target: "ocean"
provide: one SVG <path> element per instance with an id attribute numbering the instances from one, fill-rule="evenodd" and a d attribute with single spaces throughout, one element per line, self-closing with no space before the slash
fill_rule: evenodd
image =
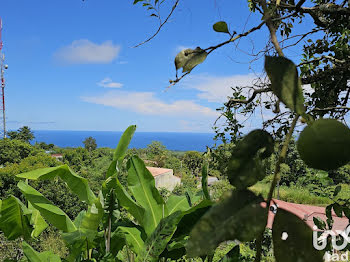
<path id="1" fill-rule="evenodd" d="M 136 131 L 130 144 L 129 148 L 145 148 L 153 141 L 160 141 L 168 150 L 181 151 L 188 151 L 193 150 L 202 152 L 206 151 L 206 146 L 212 147 L 215 143 L 213 133 L 186 133 L 164 132 L 138 132 Z M 33 131 L 35 136 L 33 143 L 38 142 L 44 142 L 48 144 L 52 143 L 60 147 L 77 147 L 84 146 L 83 142 L 87 137 L 91 136 L 96 139 L 98 147 L 104 147 L 115 148 L 123 132 L 103 131 L 53 131 L 38 130 Z"/>

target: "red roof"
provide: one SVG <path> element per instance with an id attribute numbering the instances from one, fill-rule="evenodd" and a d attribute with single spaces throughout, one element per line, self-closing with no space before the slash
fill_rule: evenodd
<path id="1" fill-rule="evenodd" d="M 325 207 L 314 206 L 308 205 L 298 204 L 286 202 L 281 200 L 273 199 L 271 205 L 276 204 L 278 208 L 281 208 L 294 214 L 305 221 L 312 230 L 316 230 L 314 228 L 313 217 L 318 217 L 324 221 L 328 220 L 325 214 Z M 348 226 L 349 222 L 348 218 L 344 216 L 341 218 L 336 216 L 336 215 L 332 210 L 332 215 L 334 222 L 332 230 L 344 230 Z M 275 214 L 271 211 L 269 211 L 268 221 L 267 226 L 268 228 L 272 228 L 273 221 Z M 262 202 L 262 206 L 266 206 L 266 204 Z"/>
<path id="2" fill-rule="evenodd" d="M 146 166 L 146 167 L 150 172 L 153 176 L 154 177 L 164 174 L 164 173 L 173 172 L 173 170 L 172 169 L 160 168 L 154 167 L 150 167 Z"/>

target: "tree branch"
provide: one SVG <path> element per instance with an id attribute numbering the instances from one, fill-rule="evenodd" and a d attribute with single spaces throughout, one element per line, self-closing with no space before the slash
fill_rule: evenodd
<path id="1" fill-rule="evenodd" d="M 175 4 L 173 6 L 171 11 L 165 20 L 161 23 L 160 24 L 156 32 L 150 37 L 144 41 L 138 44 L 133 47 L 134 48 L 138 47 L 148 42 L 154 38 L 160 31 L 164 25 L 168 22 L 169 19 L 172 15 L 178 5 L 178 4 L 180 0 L 176 0 Z"/>
<path id="2" fill-rule="evenodd" d="M 259 24 L 259 25 L 254 27 L 243 33 L 236 35 L 238 36 L 232 37 L 228 40 L 217 45 L 208 47 L 209 48 L 202 49 L 205 51 L 209 54 L 216 49 L 233 42 L 242 37 L 244 37 L 257 30 L 261 28 L 265 23 L 265 21 L 264 21 Z M 175 80 L 169 80 L 170 84 L 168 87 L 168 88 L 175 85 L 177 83 L 183 78 L 191 72 L 186 72 L 186 73 L 182 75 L 178 78 L 177 76 Z"/>
<path id="3" fill-rule="evenodd" d="M 326 14 L 333 14 L 346 15 L 350 15 L 350 9 L 334 4 L 322 4 L 312 7 L 300 7 L 299 11 L 303 13 L 313 14 L 316 12 L 320 12 Z M 297 6 L 292 5 L 285 3 L 281 3 L 280 7 L 283 8 L 285 8 L 291 10 L 297 10 Z"/>
<path id="4" fill-rule="evenodd" d="M 303 62 L 297 65 L 297 67 L 299 67 L 303 65 L 312 63 L 316 61 L 319 61 L 324 59 L 328 59 L 334 61 L 335 63 L 339 63 L 343 64 L 347 62 L 347 60 L 340 60 L 335 58 L 331 56 L 325 55 L 322 56 L 317 58 L 315 58 L 315 59 Z M 350 60 L 350 57 L 349 58 Z"/>
<path id="5" fill-rule="evenodd" d="M 271 18 L 271 12 L 268 8 L 267 5 L 266 0 L 259 0 L 261 5 L 264 12 L 264 17 L 263 17 L 269 30 L 270 34 L 271 41 L 275 48 L 279 56 L 284 56 L 284 54 L 281 48 L 276 35 L 276 29 Z"/>
<path id="6" fill-rule="evenodd" d="M 350 107 L 343 106 L 339 106 L 337 107 L 333 107 L 319 108 L 315 108 L 310 111 L 329 111 L 344 110 L 350 110 Z"/>
<path id="7" fill-rule="evenodd" d="M 209 47 L 203 50 L 208 51 L 208 54 L 215 50 L 216 49 L 232 42 L 233 42 L 242 37 L 244 37 L 253 32 L 261 28 L 265 23 L 265 21 L 264 21 L 259 24 L 259 25 L 254 27 L 243 33 L 236 35 L 238 36 L 233 37 L 226 41 L 215 46 L 214 46 Z"/>
<path id="8" fill-rule="evenodd" d="M 235 99 L 231 98 L 225 105 L 228 107 L 232 107 L 235 104 L 247 104 L 253 101 L 254 99 L 258 94 L 267 92 L 271 91 L 271 88 L 269 86 L 268 88 L 256 89 L 254 89 L 252 96 L 247 100 Z"/>

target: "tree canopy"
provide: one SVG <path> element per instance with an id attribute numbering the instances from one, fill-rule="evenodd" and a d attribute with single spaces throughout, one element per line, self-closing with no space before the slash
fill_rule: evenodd
<path id="1" fill-rule="evenodd" d="M 96 149 L 97 147 L 96 139 L 90 136 L 91 137 L 87 137 L 83 142 L 83 143 L 85 147 L 85 149 L 89 150 L 87 151 L 92 151 Z"/>
<path id="2" fill-rule="evenodd" d="M 15 131 L 11 131 L 7 132 L 7 134 L 10 139 L 14 139 L 23 141 L 28 143 L 35 138 L 34 134 L 28 126 L 24 126 Z"/>
<path id="3" fill-rule="evenodd" d="M 350 109 L 348 102 L 350 91 L 349 83 L 350 73 L 350 49 L 349 45 L 350 29 L 350 12 L 348 0 L 284 0 L 271 1 L 261 0 L 248 0 L 248 5 L 253 15 L 260 18 L 261 22 L 252 27 L 241 32 L 231 31 L 228 25 L 230 21 L 219 21 L 213 25 L 213 30 L 219 33 L 227 35 L 227 40 L 208 47 L 187 48 L 181 51 L 175 58 L 175 67 L 177 72 L 182 68 L 182 75 L 175 74 L 177 78 L 170 80 L 170 86 L 174 86 L 191 73 L 194 68 L 204 62 L 210 54 L 228 45 L 236 45 L 235 52 L 241 52 L 240 43 L 241 39 L 250 37 L 252 46 L 243 48 L 247 56 L 249 66 L 257 76 L 251 86 L 240 87 L 232 83 L 232 94 L 224 105 L 220 108 L 221 116 L 215 123 L 217 138 L 227 142 L 227 135 L 234 141 L 241 136 L 247 119 L 251 117 L 256 111 L 263 111 L 265 115 L 275 115 L 271 118 L 262 120 L 263 127 L 271 129 L 274 135 L 282 138 L 287 132 L 292 120 L 291 112 L 280 106 L 281 98 L 273 94 L 269 80 L 264 73 L 255 72 L 261 68 L 253 66 L 266 55 L 276 55 L 283 56 L 292 52 L 295 63 L 300 73 L 307 114 L 316 119 L 320 117 L 331 117 L 345 121 L 346 116 Z M 161 30 L 166 30 L 166 23 L 181 5 L 181 1 L 172 1 L 152 2 L 142 0 L 133 2 L 134 4 L 141 3 L 149 10 L 150 15 L 162 21 L 155 34 L 141 44 L 145 44 L 157 36 Z M 254 33 L 265 28 L 269 31 L 270 37 L 265 40 L 265 45 L 262 49 L 256 51 L 255 44 L 264 40 L 254 38 Z M 159 11 L 170 6 L 167 16 L 162 20 Z M 198 47 L 203 44 L 197 43 Z"/>

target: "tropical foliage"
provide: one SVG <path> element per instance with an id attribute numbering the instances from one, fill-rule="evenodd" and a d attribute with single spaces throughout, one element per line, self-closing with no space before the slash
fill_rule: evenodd
<path id="1" fill-rule="evenodd" d="M 77 261 L 94 259 L 98 261 L 119 261 L 123 248 L 127 248 L 129 255 L 134 257 L 135 261 L 157 261 L 161 257 L 167 258 L 182 257 L 185 253 L 185 246 L 188 235 L 195 222 L 212 204 L 207 193 L 207 187 L 203 188 L 206 197 L 195 196 L 189 197 L 172 195 L 165 202 L 156 188 L 154 179 L 139 157 L 133 155 L 127 162 L 127 188 L 118 181 L 118 175 L 122 169 L 127 148 L 135 130 L 136 126 L 130 126 L 123 135 L 113 155 L 112 163 L 108 167 L 106 178 L 96 196 L 92 191 L 86 179 L 78 175 L 66 165 L 38 169 L 20 174 L 16 176 L 20 181 L 16 185 L 27 203 L 22 202 L 20 198 L 13 195 L 1 200 L 0 219 L 0 229 L 9 240 L 21 238 L 25 239 L 22 245 L 24 255 L 28 261 L 43 261 L 54 260 L 60 261 L 60 257 L 49 251 L 38 253 L 27 243 L 36 238 L 50 225 L 59 230 L 69 250 L 66 261 Z M 28 183 L 28 181 L 38 181 L 55 180 L 58 178 L 66 183 L 69 189 L 82 201 L 88 205 L 87 209 L 80 212 L 73 220 L 61 209 Z"/>
<path id="2" fill-rule="evenodd" d="M 153 143 L 144 151 L 126 151 L 136 127 L 132 125 L 126 130 L 113 154 L 95 150 L 90 146 L 73 150 L 64 154 L 64 161 L 72 165 L 72 169 L 66 164 L 25 171 L 4 181 L 11 186 L 11 195 L 5 194 L 0 203 L 0 229 L 9 240 L 22 240 L 23 261 L 157 261 L 176 260 L 184 257 L 212 261 L 223 242 L 231 248 L 220 257 L 221 261 L 261 261 L 263 256 L 269 254 L 265 247 L 273 245 L 273 255 L 276 262 L 295 261 L 323 261 L 324 251 L 315 250 L 312 245 L 312 231 L 302 219 L 284 209 L 278 209 L 272 225 L 272 235 L 266 234 L 266 226 L 274 194 L 280 184 L 306 186 L 312 184 L 311 193 L 328 199 L 331 203 L 325 209 L 327 221 L 315 218 L 314 223 L 321 232 L 333 228 L 332 211 L 338 216 L 350 218 L 350 199 L 342 196 L 342 186 L 335 184 L 349 181 L 350 141 L 350 129 L 341 121 L 349 110 L 348 104 L 349 94 L 349 1 L 315 0 L 310 2 L 311 7 L 304 7 L 305 1 L 284 1 L 248 0 L 251 12 L 261 13 L 261 22 L 254 27 L 240 34 L 231 30 L 225 21 L 219 21 L 213 24 L 213 30 L 228 37 L 226 41 L 206 48 L 187 48 L 179 52 L 175 58 L 176 79 L 170 81 L 171 86 L 175 85 L 206 60 L 213 51 L 249 35 L 265 26 L 270 34 L 270 41 L 264 50 L 252 56 L 258 57 L 263 54 L 266 79 L 248 88 L 252 92 L 249 98 L 244 87 L 234 87 L 232 95 L 220 110 L 224 121 L 221 127 L 214 127 L 218 137 L 224 144 L 202 155 L 197 152 L 188 152 L 175 161 L 157 141 Z M 189 186 L 175 189 L 176 194 L 161 193 L 156 189 L 154 179 L 139 156 L 143 154 L 150 156 L 155 165 L 181 167 L 184 163 L 183 182 Z M 61 180 L 87 208 L 76 214 L 70 214 L 47 197 L 48 192 L 39 189 L 42 182 Z M 2 139 L 1 164 L 7 169 L 9 162 L 22 164 L 22 159 L 32 156 L 31 147 L 24 146 L 31 137 L 22 138 L 14 132 L 10 139 Z M 67 254 L 63 256 L 50 251 L 39 252 L 32 243 L 50 226 L 59 231 L 68 249 Z M 274 118 L 262 122 L 262 129 L 256 129 L 243 136 L 244 122 L 237 120 L 237 113 L 245 116 L 253 113 L 260 105 L 275 114 Z M 112 162 L 104 167 L 104 175 L 95 180 L 93 188 L 88 183 L 86 165 L 92 165 L 95 154 L 103 154 Z M 165 1 L 134 0 L 134 4 L 140 3 L 161 22 L 157 33 L 142 43 L 146 43 L 156 36 L 173 13 L 180 1 L 176 0 L 164 22 L 158 12 Z M 222 199 L 215 203 L 211 200 L 213 196 L 208 188 L 208 176 L 212 170 L 217 170 L 228 192 L 214 197 Z M 319 39 L 310 38 L 302 49 L 302 61 L 297 65 L 285 55 L 285 49 L 290 45 L 295 46 L 303 39 L 315 34 L 320 33 Z M 304 23 L 306 14 L 314 22 L 312 29 L 298 36 L 290 36 L 296 20 Z M 251 244 L 254 252 L 247 257 L 243 255 L 242 245 L 232 244 L 234 240 Z M 253 191 L 262 183 L 268 184 L 268 190 L 263 196 Z M 277 32 L 284 37 L 283 42 L 297 38 L 294 43 L 284 46 L 278 41 Z M 299 119 L 302 131 L 297 139 L 293 139 Z M 189 188 L 196 188 L 200 175 L 202 188 L 196 192 L 188 192 Z M 313 90 L 312 94 L 304 90 L 304 84 L 309 84 Z M 261 94 L 269 94 L 270 100 L 262 99 Z M 332 250 L 332 244 L 328 238 L 327 250 Z"/>

